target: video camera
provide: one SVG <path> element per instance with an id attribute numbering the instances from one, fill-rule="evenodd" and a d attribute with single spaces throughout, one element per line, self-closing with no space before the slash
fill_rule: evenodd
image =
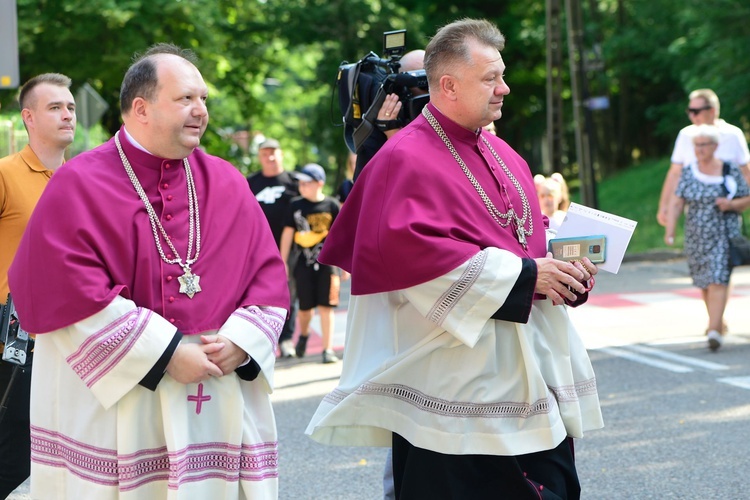
<path id="1" fill-rule="evenodd" d="M 33 347 L 34 340 L 21 328 L 10 294 L 9 294 L 5 305 L 0 305 L 0 344 L 4 344 L 2 355 L 2 360 L 14 364 L 22 366 L 26 365 L 29 353 Z"/>
<path id="2" fill-rule="evenodd" d="M 384 32 L 383 38 L 385 59 L 372 52 L 356 63 L 342 63 L 339 67 L 336 87 L 339 93 L 339 104 L 344 123 L 344 137 L 349 150 L 355 153 L 379 124 L 383 130 L 403 127 L 416 117 L 429 100 L 427 76 L 424 69 L 399 73 L 400 60 L 404 53 L 406 44 L 406 30 Z M 389 122 L 376 124 L 377 115 L 387 94 L 396 94 L 403 105 L 397 118 Z M 415 89 L 420 89 L 424 92 L 415 93 Z"/>

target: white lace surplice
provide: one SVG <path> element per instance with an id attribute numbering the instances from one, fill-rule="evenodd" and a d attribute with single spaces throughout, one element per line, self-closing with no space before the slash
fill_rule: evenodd
<path id="1" fill-rule="evenodd" d="M 83 321 L 57 331 L 37 336 L 32 387 L 32 487 L 32 498 L 119 499 L 213 499 L 276 498 L 278 489 L 278 461 L 276 429 L 269 394 L 272 381 L 275 339 L 286 315 L 283 309 L 250 307 L 237 310 L 218 331 L 248 352 L 261 365 L 262 372 L 254 382 L 243 381 L 234 373 L 195 384 L 182 385 L 166 374 L 153 392 L 137 384 L 142 376 L 155 362 L 151 351 L 158 358 L 172 338 L 163 332 L 175 330 L 167 320 L 148 310 L 135 307 L 131 301 L 119 297 L 105 309 Z M 184 336 L 182 342 L 200 342 L 199 336 Z M 74 404 L 76 412 L 58 410 Z"/>
<path id="2" fill-rule="evenodd" d="M 506 251 L 490 248 L 480 252 L 460 267 L 432 281 L 405 290 L 351 297 L 344 365 L 339 387 L 324 398 L 306 431 L 313 439 L 330 445 L 391 446 L 391 432 L 397 432 L 415 446 L 447 454 L 519 455 L 554 448 L 567 436 L 581 437 L 585 431 L 603 426 L 593 370 L 587 353 L 563 306 L 553 306 L 550 300 L 534 300 L 528 324 L 513 323 L 490 318 L 508 298 L 521 270 L 521 259 Z"/>

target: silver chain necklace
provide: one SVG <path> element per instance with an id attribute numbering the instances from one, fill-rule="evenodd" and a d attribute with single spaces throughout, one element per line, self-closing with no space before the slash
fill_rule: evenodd
<path id="1" fill-rule="evenodd" d="M 506 213 L 499 211 L 463 161 L 442 127 L 426 106 L 422 109 L 422 113 L 435 131 L 442 140 L 482 200 L 489 213 L 501 228 L 508 227 L 511 223 L 515 223 L 516 236 L 520 244 L 527 249 L 527 236 L 533 235 L 533 221 L 530 215 L 530 205 L 523 189 L 518 181 L 504 162 L 485 137 L 481 138 L 514 186 L 521 198 L 523 211 L 523 215 L 520 219 L 511 204 Z M 529 222 L 529 229 L 524 229 L 527 218 Z"/>
<path id="2" fill-rule="evenodd" d="M 179 292 L 185 294 L 192 299 L 194 295 L 202 290 L 200 286 L 200 276 L 193 274 L 190 268 L 199 258 L 201 240 L 200 233 L 200 219 L 196 189 L 190 166 L 187 158 L 182 159 L 186 175 L 189 217 L 189 229 L 187 255 L 184 263 L 182 259 L 169 238 L 124 152 L 120 143 L 118 130 L 115 135 L 115 142 L 122 162 L 126 172 L 145 207 L 149 217 L 156 246 L 161 259 L 168 264 L 177 264 L 183 269 L 184 274 L 178 278 L 180 285 Z M 163 237 L 176 259 L 168 259 L 162 247 L 159 234 Z M 195 255 L 191 258 L 193 246 L 195 240 Z"/>

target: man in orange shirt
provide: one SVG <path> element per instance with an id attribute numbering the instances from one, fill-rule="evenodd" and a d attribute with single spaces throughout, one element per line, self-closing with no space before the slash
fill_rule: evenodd
<path id="1" fill-rule="evenodd" d="M 55 73 L 45 73 L 32 78 L 21 87 L 19 98 L 22 118 L 29 137 L 29 143 L 19 152 L 0 159 L 0 267 L 0 302 L 5 304 L 9 291 L 7 274 L 31 214 L 53 172 L 64 163 L 64 154 L 67 147 L 73 142 L 76 124 L 75 103 L 70 89 L 71 81 L 67 76 Z M 7 395 L 8 407 L 0 427 L 0 498 L 5 498 L 29 476 L 30 466 L 29 411 L 30 402 L 31 356 L 27 364 L 21 369 L 8 393 L 10 378 L 15 365 L 0 361 L 0 399 Z"/>

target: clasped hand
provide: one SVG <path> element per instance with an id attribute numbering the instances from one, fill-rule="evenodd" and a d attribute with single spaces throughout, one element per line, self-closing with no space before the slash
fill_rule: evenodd
<path id="1" fill-rule="evenodd" d="M 565 299 L 572 301 L 577 300 L 578 296 L 586 292 L 587 288 L 584 284 L 594 275 L 598 272 L 597 268 L 586 256 L 581 261 L 569 262 L 553 259 L 551 253 L 547 253 L 547 257 L 535 259 L 537 266 L 537 278 L 535 292 L 545 295 L 551 299 L 554 305 L 560 305 L 565 303 Z"/>
<path id="2" fill-rule="evenodd" d="M 196 383 L 207 379 L 212 376 L 220 377 L 233 371 L 247 359 L 247 353 L 227 338 L 219 335 L 201 335 L 201 344 L 191 343 L 180 344 L 175 351 L 167 367 L 167 373 L 180 383 Z"/>

